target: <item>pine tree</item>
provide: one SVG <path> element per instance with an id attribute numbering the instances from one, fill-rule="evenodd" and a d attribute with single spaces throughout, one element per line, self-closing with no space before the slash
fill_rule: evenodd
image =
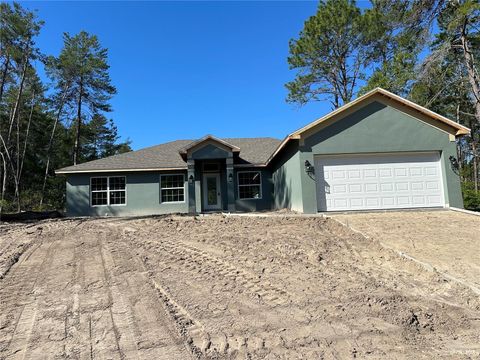
<path id="1" fill-rule="evenodd" d="M 84 31 L 74 36 L 67 33 L 64 34 L 64 46 L 59 57 L 57 65 L 59 69 L 58 73 L 61 78 L 57 82 L 67 84 L 71 80 L 71 90 L 66 102 L 71 108 L 75 108 L 76 112 L 73 153 L 73 163 L 76 164 L 80 161 L 81 145 L 81 139 L 82 125 L 84 121 L 88 121 L 84 107 L 92 114 L 111 111 L 109 101 L 116 92 L 116 88 L 112 85 L 108 70 L 109 70 L 107 49 L 101 47 L 97 37 Z"/>
<path id="2" fill-rule="evenodd" d="M 368 48 L 369 42 L 365 34 L 365 19 L 355 2 L 351 0 L 327 0 L 320 2 L 316 14 L 307 19 L 298 39 L 290 40 L 290 54 L 288 61 L 290 68 L 297 70 L 296 79 L 286 84 L 289 93 L 286 101 L 304 104 L 312 100 L 329 99 L 334 109 L 351 100 L 354 95 L 359 82 L 365 78 L 365 69 L 370 61 Z"/>

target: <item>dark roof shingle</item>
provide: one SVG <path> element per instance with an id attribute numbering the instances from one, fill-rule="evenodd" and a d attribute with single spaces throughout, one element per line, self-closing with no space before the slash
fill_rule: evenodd
<path id="1" fill-rule="evenodd" d="M 169 142 L 131 152 L 120 154 L 76 165 L 63 168 L 55 172 L 60 173 L 98 171 L 127 170 L 151 170 L 174 168 L 187 168 L 186 163 L 178 152 L 195 140 L 178 140 Z M 282 141 L 278 139 L 268 138 L 226 138 L 222 140 L 240 148 L 240 152 L 239 156 L 244 162 L 254 164 L 264 164 Z"/>

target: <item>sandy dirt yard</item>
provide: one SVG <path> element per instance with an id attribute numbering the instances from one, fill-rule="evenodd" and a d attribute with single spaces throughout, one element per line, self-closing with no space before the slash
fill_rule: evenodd
<path id="1" fill-rule="evenodd" d="M 69 219 L 0 226 L 0 359 L 203 359 L 347 359 L 352 358 L 385 359 L 477 359 L 480 355 L 480 299 L 467 287 L 447 279 L 381 246 L 379 241 L 366 238 L 331 219 L 281 216 L 263 218 L 213 215 L 204 217 L 171 216 L 136 219 Z M 416 217 L 446 216 L 440 221 L 463 235 L 463 224 L 454 213 L 437 214 L 417 213 Z M 442 237 L 439 248 L 449 241 Z M 468 256 L 456 249 L 457 256 Z M 445 231 L 439 225 L 438 236 Z M 414 239 L 416 249 L 421 245 Z"/>
<path id="2" fill-rule="evenodd" d="M 387 246 L 412 256 L 420 261 L 430 264 L 438 271 L 446 273 L 470 285 L 474 288 L 480 289 L 480 216 L 472 215 L 454 211 L 444 210 L 436 211 L 414 211 L 371 213 L 354 213 L 335 215 L 334 218 L 374 239 L 380 241 Z"/>

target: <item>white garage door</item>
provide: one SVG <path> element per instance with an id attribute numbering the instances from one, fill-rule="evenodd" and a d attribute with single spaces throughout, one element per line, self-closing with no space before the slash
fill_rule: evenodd
<path id="1" fill-rule="evenodd" d="M 315 174 L 317 185 L 317 205 L 319 211 L 331 211 L 426 207 L 443 207 L 444 203 L 442 176 L 439 153 L 417 153 L 413 154 L 387 154 L 336 156 L 327 157 L 319 156 L 315 157 Z"/>

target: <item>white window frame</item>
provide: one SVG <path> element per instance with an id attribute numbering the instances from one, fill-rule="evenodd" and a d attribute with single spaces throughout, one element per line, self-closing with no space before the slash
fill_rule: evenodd
<path id="1" fill-rule="evenodd" d="M 178 204 L 185 203 L 186 201 L 186 193 L 185 178 L 185 174 L 181 173 L 174 173 L 170 174 L 161 174 L 160 177 L 160 181 L 159 185 L 160 189 L 160 204 Z M 165 190 L 163 189 L 168 190 L 183 189 L 184 193 L 184 200 L 182 201 L 162 201 L 162 190 Z M 162 188 L 162 177 L 171 176 L 178 176 L 181 175 L 183 179 L 182 181 L 183 185 L 182 187 L 166 188 Z"/>
<path id="2" fill-rule="evenodd" d="M 250 170 L 248 171 L 238 171 L 237 174 L 237 191 L 238 199 L 241 200 L 258 200 L 262 199 L 263 195 L 262 188 L 262 175 L 261 171 L 255 170 Z M 240 185 L 239 176 L 242 173 L 258 173 L 260 177 L 260 184 L 256 184 Z M 246 187 L 249 186 L 259 186 L 260 190 L 259 197 L 255 198 L 241 198 L 240 195 L 240 187 Z"/>
<path id="3" fill-rule="evenodd" d="M 113 207 L 122 206 L 127 206 L 127 185 L 126 176 L 91 176 L 90 179 L 90 187 L 89 191 L 90 199 L 90 206 L 92 207 L 96 207 L 115 206 Z M 111 192 L 120 191 L 125 191 L 125 203 L 123 204 L 110 204 L 110 192 L 113 191 Z M 92 200 L 93 200 L 92 193 L 95 192 L 104 192 L 106 191 L 107 193 L 107 204 L 95 205 L 93 205 Z M 125 190 L 114 190 L 110 190 L 110 178 L 124 178 L 125 182 Z M 107 180 L 107 189 L 105 190 L 92 190 L 92 179 L 95 178 L 106 178 Z"/>

